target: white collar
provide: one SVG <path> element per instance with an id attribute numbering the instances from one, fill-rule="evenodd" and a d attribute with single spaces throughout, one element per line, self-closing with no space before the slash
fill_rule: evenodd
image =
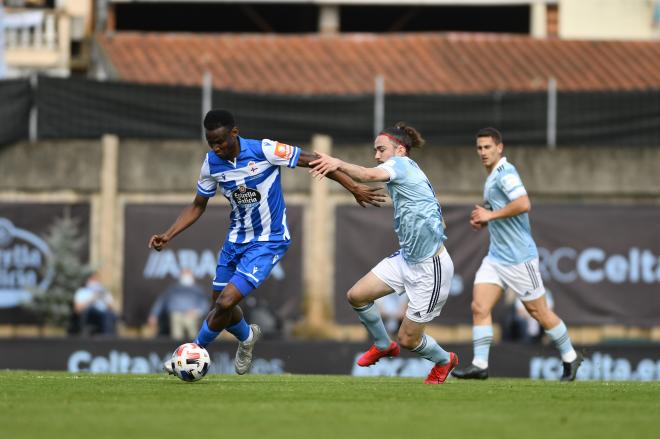
<path id="1" fill-rule="evenodd" d="M 489 177 L 492 176 L 497 169 L 498 168 L 502 165 L 506 163 L 507 163 L 507 161 L 506 157 L 502 157 L 493 168 L 490 174 L 489 173 Z"/>

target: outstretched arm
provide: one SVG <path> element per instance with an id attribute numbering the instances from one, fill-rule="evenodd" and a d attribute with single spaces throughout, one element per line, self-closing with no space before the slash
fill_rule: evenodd
<path id="1" fill-rule="evenodd" d="M 364 207 L 368 204 L 378 207 L 385 201 L 385 196 L 380 191 L 382 187 L 372 187 L 356 183 L 353 178 L 340 170 L 336 170 L 327 171 L 324 175 L 340 184 L 350 192 L 351 192 L 360 206 Z M 323 155 L 316 153 L 312 153 L 305 151 L 301 151 L 300 157 L 297 164 L 302 167 L 312 167 L 312 162 L 321 159 Z"/>
<path id="2" fill-rule="evenodd" d="M 317 178 L 329 177 L 334 172 L 343 172 L 356 181 L 365 182 L 386 182 L 390 180 L 390 176 L 388 172 L 383 169 L 378 167 L 368 168 L 345 162 L 337 158 L 321 153 L 317 153 L 318 157 L 310 163 L 310 167 L 314 168 L 310 171 Z"/>
<path id="3" fill-rule="evenodd" d="M 313 168 L 310 172 L 316 177 L 321 178 L 324 176 L 330 176 L 330 173 L 340 171 L 345 173 L 356 181 L 365 182 L 386 182 L 390 180 L 390 176 L 388 172 L 383 169 L 378 167 L 368 168 L 345 162 L 337 158 L 321 153 L 316 153 L 319 157 L 309 164 Z"/>
<path id="4" fill-rule="evenodd" d="M 179 216 L 166 232 L 157 235 L 153 235 L 149 240 L 149 248 L 153 248 L 158 251 L 163 249 L 171 239 L 187 228 L 199 219 L 204 212 L 208 202 L 208 198 L 196 195 L 192 203 L 183 209 Z"/>

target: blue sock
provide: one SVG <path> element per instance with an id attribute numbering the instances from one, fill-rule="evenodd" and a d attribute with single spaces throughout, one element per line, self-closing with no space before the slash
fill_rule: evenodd
<path id="1" fill-rule="evenodd" d="M 473 364 L 481 368 L 487 368 L 488 366 L 489 349 L 493 339 L 493 330 L 492 325 L 482 325 L 478 326 L 473 326 L 473 347 L 474 351 Z"/>
<path id="2" fill-rule="evenodd" d="M 567 328 L 563 321 L 559 321 L 561 322 L 555 327 L 545 331 L 548 336 L 552 339 L 555 345 L 560 352 L 563 361 L 568 362 L 574 361 L 577 355 L 571 343 Z"/>
<path id="3" fill-rule="evenodd" d="M 431 361 L 436 364 L 447 364 L 450 360 L 450 354 L 440 347 L 436 341 L 431 337 L 425 334 L 423 334 L 420 344 L 411 351 L 417 353 L 421 357 Z"/>
<path id="4" fill-rule="evenodd" d="M 197 344 L 205 348 L 209 344 L 219 335 L 221 331 L 214 331 L 209 328 L 206 320 L 205 319 L 199 331 L 198 335 L 194 341 Z"/>
<path id="5" fill-rule="evenodd" d="M 245 319 L 243 319 L 237 323 L 233 325 L 226 328 L 226 330 L 235 336 L 239 341 L 243 342 L 249 337 L 250 333 L 250 328 Z"/>
<path id="6" fill-rule="evenodd" d="M 387 349 L 390 345 L 391 341 L 385 327 L 379 311 L 373 302 L 361 308 L 354 308 L 358 315 L 359 320 L 363 323 L 373 340 L 376 347 L 381 350 Z"/>

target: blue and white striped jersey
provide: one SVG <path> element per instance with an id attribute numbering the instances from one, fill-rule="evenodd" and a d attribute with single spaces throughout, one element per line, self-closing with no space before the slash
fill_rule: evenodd
<path id="1" fill-rule="evenodd" d="M 229 200 L 232 208 L 227 241 L 235 243 L 244 243 L 258 241 L 285 241 L 290 239 L 286 218 L 286 208 L 281 187 L 280 166 L 295 167 L 300 156 L 301 148 L 266 139 L 260 140 L 247 139 L 239 137 L 241 151 L 234 161 L 228 161 L 220 158 L 212 151 L 208 152 L 203 163 L 197 186 L 197 194 L 203 197 L 209 198 L 214 196 L 219 185 L 221 193 Z"/>
<path id="2" fill-rule="evenodd" d="M 502 264 L 509 265 L 522 263 L 538 257 L 536 245 L 531 234 L 531 228 L 527 212 L 512 217 L 490 221 L 488 227 L 490 238 L 489 257 Z M 486 208 L 490 210 L 499 210 L 516 199 L 527 194 L 524 186 L 515 167 L 502 157 L 486 180 L 484 190 L 484 203 Z"/>

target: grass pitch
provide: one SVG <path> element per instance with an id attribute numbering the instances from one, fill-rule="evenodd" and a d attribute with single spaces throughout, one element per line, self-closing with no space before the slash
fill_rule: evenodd
<path id="1" fill-rule="evenodd" d="M 0 373 L 0 429 L 2 438 L 163 438 L 197 437 L 219 439 L 338 438 L 414 438 L 558 438 L 660 438 L 660 383 L 620 382 L 586 382 L 566 383 L 534 381 L 520 379 L 491 379 L 482 382 L 450 380 L 443 385 L 423 385 L 421 379 L 291 375 L 269 376 L 247 376 L 211 375 L 199 382 L 190 384 L 162 375 L 99 375 L 17 371 Z"/>

